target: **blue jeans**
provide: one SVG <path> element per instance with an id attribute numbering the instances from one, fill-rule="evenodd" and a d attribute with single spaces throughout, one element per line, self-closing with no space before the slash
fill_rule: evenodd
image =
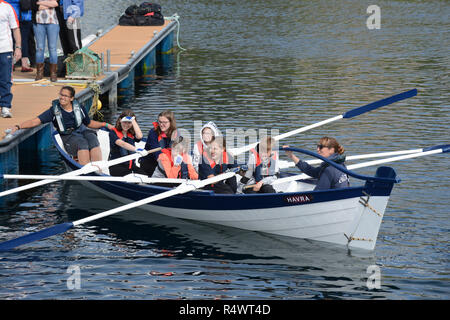
<path id="1" fill-rule="evenodd" d="M 33 27 L 35 35 L 36 43 L 36 63 L 43 63 L 44 61 L 45 44 L 47 39 L 50 59 L 51 64 L 57 64 L 57 44 L 59 33 L 59 24 L 34 24 Z"/>
<path id="2" fill-rule="evenodd" d="M 13 52 L 6 52 L 4 53 L 0 53 L 0 107 L 4 107 L 11 108 L 11 104 L 13 96 L 11 92 L 11 88 L 12 84 L 11 78 L 13 58 Z"/>

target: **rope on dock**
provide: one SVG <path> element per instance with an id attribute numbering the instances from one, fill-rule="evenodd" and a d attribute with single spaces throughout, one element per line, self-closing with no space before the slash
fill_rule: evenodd
<path id="1" fill-rule="evenodd" d="M 182 47 L 181 46 L 179 42 L 179 36 L 180 28 L 179 15 L 177 14 L 175 14 L 169 17 L 165 17 L 166 20 L 172 20 L 176 21 L 177 25 L 177 35 L 176 37 L 177 45 L 181 50 L 186 51 L 186 49 Z"/>
<path id="2" fill-rule="evenodd" d="M 101 107 L 102 109 L 102 104 L 99 98 L 101 92 L 100 87 L 98 83 L 94 81 L 89 82 L 85 86 L 90 88 L 94 93 L 94 95 L 92 99 L 92 103 L 89 112 L 90 117 L 93 118 L 95 114 L 99 120 L 103 120 L 103 115 L 100 111 Z"/>
<path id="3" fill-rule="evenodd" d="M 88 85 L 88 83 L 75 83 L 63 82 L 65 83 L 57 82 L 52 82 L 48 79 L 40 79 L 42 80 L 32 81 L 18 82 L 14 82 L 14 85 L 37 85 L 46 86 L 50 85 L 57 86 L 70 86 L 82 88 L 86 88 Z"/>

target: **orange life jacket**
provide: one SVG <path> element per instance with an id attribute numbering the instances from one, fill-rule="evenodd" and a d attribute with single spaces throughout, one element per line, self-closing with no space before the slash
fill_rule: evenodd
<path id="1" fill-rule="evenodd" d="M 173 162 L 171 149 L 166 148 L 161 150 L 161 153 L 163 153 L 167 156 L 170 161 L 171 167 L 175 166 L 174 165 L 174 162 Z M 158 166 L 159 170 L 163 173 L 166 178 L 167 176 L 167 175 L 164 168 L 161 164 L 159 160 L 158 162 Z M 189 163 L 189 159 L 187 154 L 185 153 L 182 154 L 183 161 L 186 165 Z M 176 178 L 182 178 L 182 172 L 181 167 L 178 173 L 178 177 Z M 189 167 L 188 170 L 188 178 L 192 179 L 194 177 L 191 177 L 189 171 Z"/>

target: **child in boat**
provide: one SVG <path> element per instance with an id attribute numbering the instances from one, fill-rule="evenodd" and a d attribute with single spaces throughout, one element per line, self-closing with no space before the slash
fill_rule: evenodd
<path id="1" fill-rule="evenodd" d="M 233 157 L 226 150 L 225 138 L 222 136 L 217 136 L 210 144 L 208 150 L 204 150 L 201 161 L 199 164 L 199 179 L 203 180 L 223 173 L 229 169 L 237 167 Z M 228 194 L 232 194 L 236 193 L 237 187 L 237 181 L 235 176 L 226 180 L 207 186 L 203 189 L 212 190 L 216 193 Z"/>
<path id="2" fill-rule="evenodd" d="M 193 152 L 193 162 L 194 168 L 198 171 L 199 162 L 201 161 L 204 150 L 205 151 L 208 149 L 211 143 L 216 137 L 223 135 L 214 122 L 210 121 L 201 128 L 200 133 L 200 140 L 194 145 Z"/>
<path id="3" fill-rule="evenodd" d="M 271 149 L 276 145 L 276 141 L 271 137 L 265 137 L 261 142 L 257 144 L 256 148 L 250 150 L 249 160 L 247 164 L 248 168 L 243 178 L 241 178 L 241 182 L 248 184 L 242 188 L 244 193 L 276 193 L 275 189 L 273 188 L 271 184 L 279 175 L 279 159 L 278 152 Z"/>
<path id="4" fill-rule="evenodd" d="M 349 179 L 347 175 L 333 166 L 329 166 L 325 161 L 320 166 L 314 167 L 301 160 L 290 151 L 286 151 L 286 155 L 293 160 L 297 167 L 304 173 L 319 180 L 314 190 L 325 190 L 330 189 L 345 188 L 350 186 Z M 317 146 L 318 154 L 332 161 L 345 167 L 344 163 L 345 161 L 344 149 L 342 145 L 339 144 L 335 138 L 329 137 L 322 137 Z M 282 146 L 286 148 L 290 146 Z"/>
<path id="5" fill-rule="evenodd" d="M 135 146 L 135 142 L 139 142 L 143 136 L 142 132 L 137 122 L 136 117 L 133 111 L 128 109 L 123 111 L 117 120 L 114 128 L 109 132 L 110 146 L 110 151 L 109 160 L 116 159 L 137 152 L 143 151 L 143 149 L 139 149 Z M 141 168 L 137 166 L 134 160 L 130 160 L 129 162 L 120 163 L 109 168 L 110 174 L 113 176 L 124 176 L 132 172 L 142 174 L 146 174 Z"/>
<path id="6" fill-rule="evenodd" d="M 198 174 L 192 164 L 192 160 L 189 154 L 186 152 L 188 143 L 187 139 L 180 136 L 174 140 L 170 149 L 168 148 L 163 149 L 158 158 L 157 162 L 158 164 L 152 176 L 154 178 L 177 178 L 194 180 L 198 180 Z"/>
<path id="7" fill-rule="evenodd" d="M 153 128 L 149 131 L 145 147 L 146 150 L 149 150 L 160 147 L 163 149 L 170 149 L 173 141 L 179 135 L 177 129 L 176 121 L 174 113 L 170 110 L 165 110 L 158 115 L 158 121 L 153 123 Z M 140 159 L 141 168 L 145 171 L 148 176 L 152 176 L 155 169 L 158 165 L 157 160 L 162 151 L 157 151 L 146 156 Z"/>

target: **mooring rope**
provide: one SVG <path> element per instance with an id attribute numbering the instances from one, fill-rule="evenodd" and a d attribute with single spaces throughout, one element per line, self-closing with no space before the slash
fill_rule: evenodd
<path id="1" fill-rule="evenodd" d="M 186 51 L 186 49 L 182 47 L 181 46 L 179 42 L 179 36 L 180 28 L 179 15 L 177 14 L 175 14 L 169 17 L 165 17 L 166 20 L 172 20 L 176 21 L 177 25 L 177 35 L 176 37 L 177 45 L 181 50 Z"/>

